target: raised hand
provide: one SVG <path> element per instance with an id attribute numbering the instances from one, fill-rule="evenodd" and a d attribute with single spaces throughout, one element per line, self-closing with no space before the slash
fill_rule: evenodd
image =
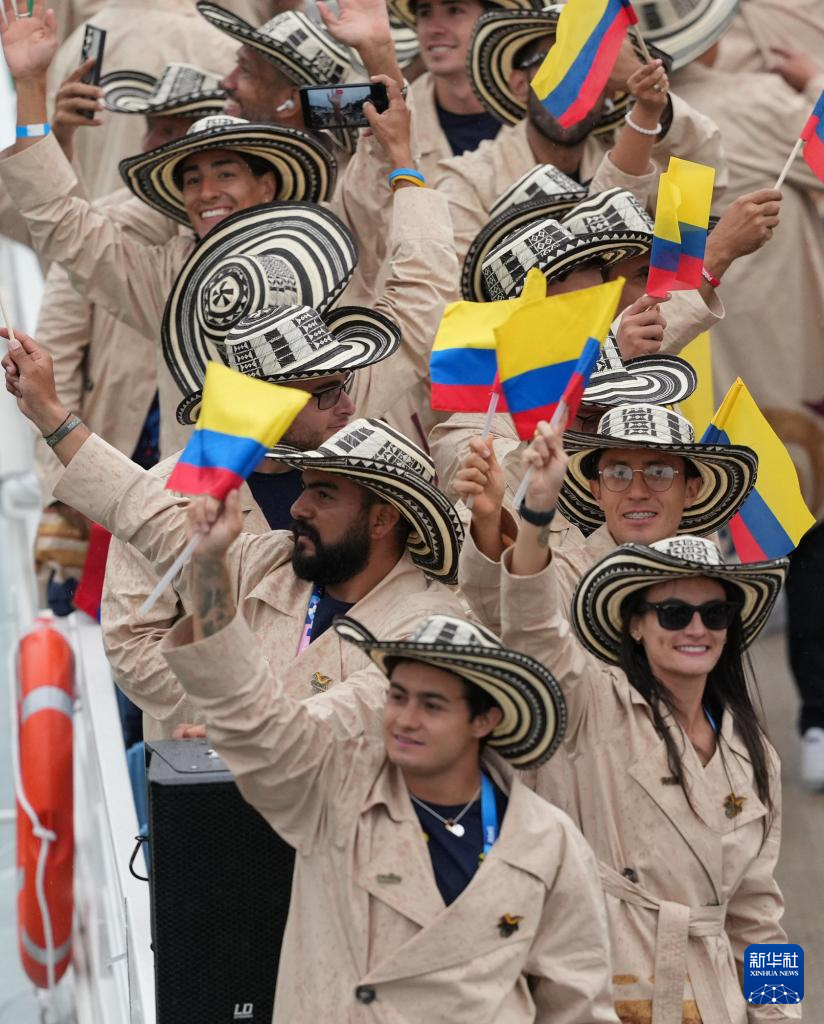
<path id="1" fill-rule="evenodd" d="M 389 102 L 388 109 L 382 113 L 378 113 L 373 104 L 367 101 L 362 108 L 369 123 L 371 132 L 379 142 L 393 168 L 412 166 L 410 131 L 411 117 L 400 88 L 394 78 L 384 75 L 373 76 L 372 81 L 386 85 Z M 398 187 L 404 186 L 402 181 Z"/>
<path id="2" fill-rule="evenodd" d="M 555 508 L 567 468 L 568 458 L 564 450 L 562 441 L 563 435 L 560 429 L 552 427 L 545 421 L 539 421 L 534 439 L 523 454 L 524 473 L 531 469 L 530 481 L 525 498 L 525 503 L 530 510 L 537 512 L 547 512 Z"/>
<path id="3" fill-rule="evenodd" d="M 8 351 L 0 361 L 5 374 L 5 389 L 16 398 L 19 410 L 38 427 L 42 434 L 47 435 L 57 429 L 67 416 L 69 412 L 60 401 L 56 392 L 51 356 L 30 337 L 20 332 L 15 332 L 17 341 L 13 343 L 6 328 L 0 328 L 0 336 L 10 340 Z"/>
<path id="4" fill-rule="evenodd" d="M 317 6 L 326 29 L 337 41 L 360 51 L 361 47 L 370 47 L 391 41 L 387 6 L 385 0 L 339 0 L 339 13 L 335 14 L 324 0 L 319 0 Z"/>
<path id="5" fill-rule="evenodd" d="M 729 205 L 708 237 L 704 263 L 707 268 L 719 280 L 735 259 L 755 252 L 770 240 L 779 222 L 780 206 L 782 195 L 780 191 L 772 188 L 766 188 L 739 197 Z"/>
<path id="6" fill-rule="evenodd" d="M 54 11 L 44 9 L 46 0 L 35 0 L 31 14 L 27 13 L 27 0 L 3 0 L 4 22 L 0 28 L 0 36 L 7 65 L 12 76 L 17 81 L 44 76 L 59 46 Z"/>
<path id="7" fill-rule="evenodd" d="M 52 130 L 67 158 L 71 160 L 73 156 L 73 136 L 79 127 L 100 126 L 103 122 L 96 115 L 100 114 L 103 91 L 99 86 L 82 83 L 81 78 L 94 67 L 95 59 L 91 58 L 71 73 L 61 85 L 55 97 L 55 109 L 52 121 Z M 87 113 L 93 115 L 88 118 Z"/>
<path id="8" fill-rule="evenodd" d="M 660 117 L 667 104 L 669 82 L 662 60 L 658 59 L 641 67 L 628 78 L 627 84 L 628 90 L 635 98 L 635 105 L 632 112 L 632 119 L 642 127 L 651 129 L 660 121 Z"/>
<path id="9" fill-rule="evenodd" d="M 659 351 L 663 343 L 666 320 L 659 306 L 668 299 L 654 298 L 643 294 L 624 310 L 616 336 L 616 340 L 621 356 L 624 361 L 637 357 L 653 354 Z"/>
<path id="10" fill-rule="evenodd" d="M 504 476 L 496 457 L 491 440 L 487 440 L 477 437 L 470 440 L 469 450 L 453 480 L 453 488 L 465 503 L 471 497 L 473 501 L 473 523 L 477 524 L 482 520 L 493 520 L 497 530 L 505 489 Z"/>
<path id="11" fill-rule="evenodd" d="M 242 526 L 241 506 L 238 491 L 231 491 L 223 503 L 209 496 L 199 496 L 193 499 L 188 510 L 188 521 L 190 536 L 200 535 L 201 539 L 193 555 L 193 561 L 200 562 L 222 560 L 228 549 L 241 532 Z"/>

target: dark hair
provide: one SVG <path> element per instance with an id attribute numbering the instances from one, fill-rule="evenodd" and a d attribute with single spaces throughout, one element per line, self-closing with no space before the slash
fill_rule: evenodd
<path id="1" fill-rule="evenodd" d="M 500 708 L 500 704 L 481 686 L 462 676 L 455 666 L 445 664 L 433 666 L 454 674 L 460 679 L 463 689 L 463 694 L 469 709 L 469 720 L 472 721 L 481 715 L 496 707 Z M 386 659 L 384 665 L 385 674 L 390 677 L 398 663 L 405 661 L 418 662 L 415 658 L 396 657 Z M 482 744 L 486 742 L 487 736 L 480 740 Z M 427 662 L 420 662 L 426 664 L 431 664 Z"/>
<path id="2" fill-rule="evenodd" d="M 581 461 L 580 465 L 583 476 L 589 480 L 598 480 L 598 469 L 601 456 L 607 451 L 618 449 L 601 448 L 588 453 Z M 701 477 L 700 471 L 690 459 L 682 455 L 677 455 L 684 461 L 684 470 L 685 480 Z M 642 442 L 637 446 L 642 449 L 645 447 Z"/>
<path id="3" fill-rule="evenodd" d="M 402 552 L 406 545 L 409 536 L 412 531 L 412 526 L 406 517 L 400 514 L 397 522 L 393 530 L 396 540 L 398 551 Z M 362 509 L 365 513 L 376 504 L 392 505 L 384 496 L 364 486 L 362 488 Z"/>
<path id="4" fill-rule="evenodd" d="M 273 165 L 261 157 L 229 147 L 229 150 L 247 165 L 255 178 L 260 178 L 267 173 L 276 174 Z M 183 170 L 187 158 L 183 158 L 176 164 L 173 174 L 173 180 L 175 185 L 180 191 L 183 187 Z M 221 148 L 216 139 L 215 149 Z"/>
<path id="5" fill-rule="evenodd" d="M 479 0 L 484 14 L 499 7 L 500 5 L 492 0 Z M 419 0 L 410 0 L 409 7 L 411 13 L 417 20 L 417 9 Z M 449 0 L 444 0 L 444 2 L 449 2 Z"/>
<path id="6" fill-rule="evenodd" d="M 743 635 L 740 614 L 737 614 L 727 632 L 727 638 L 717 664 L 708 674 L 703 701 L 719 728 L 724 711 L 731 714 L 736 729 L 744 742 L 752 766 L 757 794 L 768 809 L 770 821 L 774 808 L 770 785 L 770 774 L 765 731 L 754 706 L 744 667 Z M 621 647 L 619 652 L 620 664 L 631 686 L 644 697 L 651 709 L 655 727 L 665 744 L 669 769 L 683 789 L 691 809 L 695 810 L 686 786 L 681 755 L 672 732 L 665 725 L 663 709 L 675 716 L 675 702 L 667 689 L 653 674 L 643 645 L 634 641 L 630 633 L 630 621 L 647 594 L 645 590 L 631 595 L 624 601 L 621 609 L 622 623 Z M 728 600 L 741 604 L 741 593 L 735 585 L 722 582 Z M 724 757 L 718 736 L 719 753 Z"/>

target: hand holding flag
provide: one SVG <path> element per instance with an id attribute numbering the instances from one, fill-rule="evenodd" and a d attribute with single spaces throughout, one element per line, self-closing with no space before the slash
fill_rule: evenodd
<path id="1" fill-rule="evenodd" d="M 660 177 L 647 292 L 651 297 L 662 297 L 672 290 L 698 289 L 701 285 L 715 172 L 714 168 L 671 156 L 668 170 Z"/>
<path id="2" fill-rule="evenodd" d="M 221 501 L 232 491 L 239 488 L 272 446 L 278 442 L 311 397 L 308 393 L 295 388 L 284 387 L 247 377 L 215 362 L 210 362 L 207 367 L 200 413 L 195 429 L 166 483 L 167 489 L 193 495 L 209 495 Z M 143 614 L 148 611 L 188 559 L 203 537 L 196 532 L 139 610 Z"/>

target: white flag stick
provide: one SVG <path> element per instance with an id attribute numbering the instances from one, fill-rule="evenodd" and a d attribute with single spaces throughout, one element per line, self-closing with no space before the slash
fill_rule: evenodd
<path id="1" fill-rule="evenodd" d="M 144 615 L 148 613 L 177 574 L 189 559 L 202 540 L 203 534 L 194 534 L 166 572 L 160 579 L 150 595 L 139 609 L 139 614 Z"/>
<path id="2" fill-rule="evenodd" d="M 517 513 L 525 497 L 533 471 L 533 467 L 529 466 L 518 488 L 513 501 L 513 505 Z M 559 426 L 562 422 L 566 423 L 569 412 L 569 408 L 563 400 L 558 402 L 550 422 L 550 427 L 555 428 Z"/>
<path id="3" fill-rule="evenodd" d="M 2 289 L 0 289 L 0 313 L 1 313 L 9 334 L 10 340 L 16 343 L 16 339 L 10 318 L 9 318 L 5 304 Z"/>
<path id="4" fill-rule="evenodd" d="M 499 394 L 498 390 L 493 390 L 490 394 L 490 399 L 483 426 L 482 435 L 482 440 L 486 440 L 490 433 L 492 421 L 496 411 L 499 400 Z M 474 503 L 474 495 L 469 495 L 465 504 L 468 510 L 472 510 Z"/>
<path id="5" fill-rule="evenodd" d="M 641 50 L 644 56 L 645 62 L 648 64 L 652 63 L 653 58 L 649 51 L 640 29 L 639 25 L 636 22 L 632 27 L 633 32 Z"/>
<path id="6" fill-rule="evenodd" d="M 799 138 L 796 142 L 794 147 L 787 160 L 775 184 L 775 189 L 780 189 L 789 171 L 792 164 L 796 158 L 802 146 L 804 140 Z"/>

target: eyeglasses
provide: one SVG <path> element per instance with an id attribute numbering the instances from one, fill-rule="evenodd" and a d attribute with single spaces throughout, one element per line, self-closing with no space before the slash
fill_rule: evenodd
<path id="1" fill-rule="evenodd" d="M 516 66 L 518 70 L 527 70 L 542 63 L 546 58 L 549 51 L 537 53 L 531 57 L 527 58 Z"/>
<path id="2" fill-rule="evenodd" d="M 343 382 L 325 389 L 315 392 L 312 396 L 316 401 L 319 410 L 324 411 L 334 408 L 340 399 L 342 392 L 350 393 L 354 377 L 354 373 L 350 371 Z"/>
<path id="3" fill-rule="evenodd" d="M 607 489 L 613 492 L 622 492 L 629 488 L 635 474 L 641 474 L 647 487 L 652 491 L 661 492 L 667 491 L 672 485 L 674 478 L 680 471 L 670 466 L 653 464 L 640 469 L 634 469 L 627 465 L 618 463 L 597 472 Z"/>
<path id="4" fill-rule="evenodd" d="M 713 600 L 696 606 L 679 600 L 669 600 L 657 603 L 645 602 L 640 606 L 639 611 L 655 611 L 661 628 L 671 631 L 684 630 L 691 622 L 695 613 L 699 614 L 702 622 L 707 629 L 717 631 L 729 628 L 740 608 L 739 604 L 733 601 Z"/>

